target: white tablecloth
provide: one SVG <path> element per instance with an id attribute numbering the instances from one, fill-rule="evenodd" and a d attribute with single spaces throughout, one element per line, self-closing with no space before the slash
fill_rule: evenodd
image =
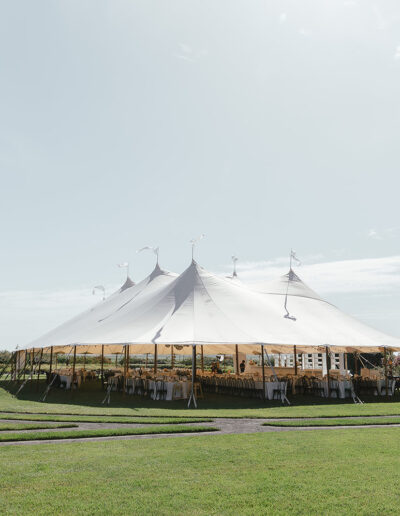
<path id="1" fill-rule="evenodd" d="M 340 397 L 338 398 L 343 399 L 347 397 L 351 397 L 352 389 L 352 382 L 349 380 L 336 380 L 330 379 L 329 383 L 331 391 L 329 396 L 333 398 Z M 328 397 L 328 382 L 325 380 L 318 381 L 318 385 L 323 391 L 323 397 Z M 338 394 L 336 391 L 337 388 Z"/>
<path id="2" fill-rule="evenodd" d="M 59 375 L 62 383 L 65 383 L 65 389 L 70 389 L 71 387 L 72 379 L 72 375 Z"/>
<path id="3" fill-rule="evenodd" d="M 284 393 L 286 396 L 287 388 L 287 382 L 273 382 L 267 381 L 269 382 L 265 382 L 265 397 L 270 400 L 274 399 L 274 390 L 281 389 Z M 259 381 L 255 381 L 255 388 L 261 390 L 262 390 L 263 386 L 263 382 Z M 280 397 L 279 393 L 275 395 L 275 399 L 279 399 Z"/>
<path id="4" fill-rule="evenodd" d="M 381 380 L 377 380 L 377 390 L 376 395 L 386 395 L 386 380 L 384 379 L 379 379 Z M 395 385 L 396 381 L 392 379 L 388 379 L 388 392 L 391 397 L 394 393 Z"/>

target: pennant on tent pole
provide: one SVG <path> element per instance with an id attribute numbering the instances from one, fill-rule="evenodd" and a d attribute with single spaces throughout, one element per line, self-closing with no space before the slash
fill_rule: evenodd
<path id="1" fill-rule="evenodd" d="M 157 263 L 158 265 L 159 255 L 159 247 L 146 246 L 136 251 L 138 253 L 139 253 L 145 250 L 149 250 L 153 252 L 156 255 L 157 259 Z"/>
<path id="2" fill-rule="evenodd" d="M 124 263 L 117 264 L 119 268 L 126 268 L 127 276 L 128 279 L 129 277 L 129 262 L 122 262 Z"/>
<path id="3" fill-rule="evenodd" d="M 293 259 L 299 266 L 301 265 L 301 261 L 297 258 L 295 251 L 294 252 L 292 248 L 291 250 L 290 255 L 290 268 L 291 270 Z"/>
<path id="4" fill-rule="evenodd" d="M 96 294 L 96 290 L 99 290 L 103 292 L 103 298 L 102 296 L 103 302 L 106 298 L 106 291 L 104 286 L 102 285 L 97 285 L 99 286 L 95 286 L 92 291 L 92 295 L 94 295 Z"/>
<path id="5" fill-rule="evenodd" d="M 192 261 L 194 258 L 194 249 L 196 244 L 205 237 L 205 234 L 201 234 L 198 238 L 190 240 L 190 242 L 192 245 Z"/>
<path id="6" fill-rule="evenodd" d="M 295 252 L 291 248 L 290 255 L 290 266 L 288 275 L 287 285 L 284 304 L 284 308 L 286 312 L 286 314 L 284 314 L 284 318 L 286 318 L 293 321 L 296 321 L 296 317 L 290 315 L 288 308 L 287 309 L 288 294 L 290 282 L 293 278 L 292 263 L 294 260 L 300 267 L 301 263 L 300 261 L 297 257 Z"/>
<path id="7" fill-rule="evenodd" d="M 233 272 L 231 276 L 226 276 L 227 278 L 232 279 L 237 277 L 236 264 L 236 263 L 238 260 L 239 259 L 235 256 L 232 256 L 231 258 L 233 262 Z"/>

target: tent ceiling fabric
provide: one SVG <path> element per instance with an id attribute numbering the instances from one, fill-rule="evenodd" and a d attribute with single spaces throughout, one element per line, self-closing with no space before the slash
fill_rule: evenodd
<path id="1" fill-rule="evenodd" d="M 72 345 L 77 345 L 77 353 L 100 353 L 103 344 L 107 353 L 123 352 L 122 345 L 130 344 L 130 353 L 152 353 L 157 343 L 159 354 L 168 354 L 174 345 L 174 352 L 180 354 L 190 354 L 192 344 L 203 345 L 204 353 L 232 353 L 233 345 L 238 345 L 240 351 L 252 354 L 260 352 L 260 344 L 264 344 L 269 352 L 292 353 L 294 344 L 299 352 L 323 352 L 326 346 L 337 352 L 361 350 L 365 352 L 379 351 L 384 347 L 391 349 L 400 349 L 400 340 L 378 331 L 345 314 L 331 304 L 323 300 L 292 271 L 258 291 L 250 288 L 239 281 L 215 276 L 194 262 L 179 276 L 162 270 L 158 265 L 148 277 L 136 285 L 126 284 L 104 301 L 33 342 L 27 347 L 48 349 L 52 346 L 69 353 Z M 287 291 L 287 309 L 296 317 L 296 321 L 285 318 L 284 302 Z"/>

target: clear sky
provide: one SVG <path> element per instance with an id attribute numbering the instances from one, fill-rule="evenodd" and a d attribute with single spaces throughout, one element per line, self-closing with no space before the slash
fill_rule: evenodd
<path id="1" fill-rule="evenodd" d="M 190 263 L 190 238 L 206 233 L 197 250 L 198 261 L 207 268 L 222 273 L 229 270 L 230 255 L 237 254 L 242 277 L 259 281 L 286 270 L 282 260 L 293 246 L 305 265 L 297 272 L 328 299 L 377 328 L 400 336 L 399 176 L 400 102 L 400 3 L 396 0 L 255 0 L 249 1 L 221 0 L 107 0 L 23 0 L 0 2 L 0 349 L 23 345 L 95 301 L 90 289 L 101 282 L 110 290 L 122 282 L 124 273 L 115 264 L 129 260 L 136 281 L 151 270 L 154 259 L 149 253 L 135 254 L 144 245 L 159 245 L 162 266 L 179 273 Z"/>

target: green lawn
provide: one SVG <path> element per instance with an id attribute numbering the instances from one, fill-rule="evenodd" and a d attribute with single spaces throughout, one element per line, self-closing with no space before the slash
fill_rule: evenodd
<path id="1" fill-rule="evenodd" d="M 361 417 L 359 418 L 346 418 L 338 419 L 334 418 L 324 419 L 315 419 L 291 421 L 283 421 L 265 422 L 262 426 L 296 427 L 305 427 L 328 426 L 360 426 L 381 425 L 400 424 L 400 418 L 395 417 L 387 418 L 383 417 L 379 418 L 370 417 L 366 418 Z"/>
<path id="2" fill-rule="evenodd" d="M 69 428 L 78 427 L 79 425 L 71 423 L 67 424 L 57 424 L 35 423 L 6 423 L 0 422 L 0 432 L 8 431 L 21 430 L 31 430 L 48 429 L 65 428 Z"/>
<path id="3" fill-rule="evenodd" d="M 14 433 L 4 433 L 0 432 L 0 442 L 21 441 L 59 439 L 70 439 L 107 437 L 116 436 L 155 434 L 188 433 L 201 432 L 218 431 L 218 428 L 203 426 L 177 426 L 169 425 L 167 426 L 154 426 L 138 428 L 125 428 L 103 429 L 88 429 L 72 431 L 60 431 L 56 432 L 52 431 L 40 432 Z"/>
<path id="4" fill-rule="evenodd" d="M 66 415 L 62 416 L 58 415 L 38 414 L 19 414 L 13 413 L 9 414 L 3 413 L 0 416 L 0 420 L 4 419 L 11 420 L 42 421 L 67 422 L 102 423 L 115 423 L 138 424 L 173 424 L 196 423 L 210 422 L 214 420 L 210 418 L 202 418 L 188 417 L 184 418 L 176 417 L 155 417 L 115 416 L 93 416 L 71 415 Z"/>
<path id="5" fill-rule="evenodd" d="M 400 402 L 373 397 L 368 403 L 356 405 L 350 401 L 329 400 L 307 397 L 300 395 L 292 398 L 292 406 L 281 406 L 279 401 L 264 402 L 261 400 L 219 396 L 206 394 L 206 399 L 198 401 L 199 409 L 187 409 L 185 400 L 169 402 L 165 401 L 155 401 L 145 398 L 129 396 L 124 397 L 119 393 L 112 393 L 110 406 L 100 404 L 104 397 L 104 393 L 96 382 L 87 382 L 81 390 L 72 393 L 57 389 L 51 391 L 46 402 L 41 404 L 38 400 L 45 387 L 43 380 L 38 386 L 35 382 L 27 385 L 17 398 L 11 395 L 9 391 L 0 387 L 0 411 L 35 413 L 91 415 L 101 416 L 180 417 L 290 417 L 335 417 L 381 415 L 400 415 Z M 14 393 L 17 388 L 13 387 Z"/>
<path id="6" fill-rule="evenodd" d="M 113 441 L 93 443 L 49 444 L 30 446 L 9 446 L 0 448 L 0 483 L 7 496 L 0 497 L 0 514 L 8 515 L 33 514 L 38 515 L 59 514 L 85 515 L 134 514 L 159 515 L 201 515 L 314 514 L 334 515 L 341 514 L 399 514 L 400 498 L 397 487 L 400 481 L 400 430 L 388 428 L 376 429 L 367 428 L 362 430 L 350 429 L 345 432 L 335 430 L 207 436 L 133 441 Z"/>

